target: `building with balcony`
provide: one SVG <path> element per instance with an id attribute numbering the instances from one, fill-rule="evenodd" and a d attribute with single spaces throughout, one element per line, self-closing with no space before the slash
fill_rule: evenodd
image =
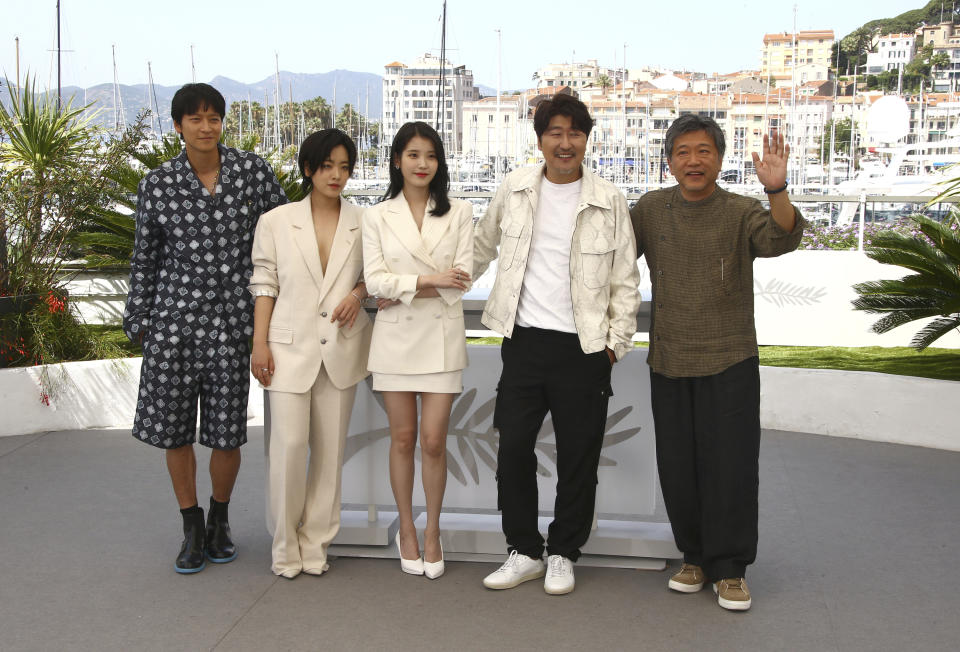
<path id="1" fill-rule="evenodd" d="M 833 30 L 800 31 L 795 34 L 786 32 L 764 35 L 761 57 L 761 78 L 775 80 L 778 86 L 790 86 L 812 81 L 829 79 L 832 51 L 835 42 Z"/>
<path id="2" fill-rule="evenodd" d="M 473 73 L 463 65 L 455 66 L 430 54 L 424 54 L 409 65 L 396 61 L 386 65 L 383 79 L 381 148 L 386 157 L 396 132 L 403 123 L 414 121 L 422 121 L 434 126 L 441 135 L 448 155 L 458 154 L 462 148 L 462 112 L 464 103 L 479 100 L 479 90 L 474 86 Z"/>
<path id="3" fill-rule="evenodd" d="M 579 62 L 555 64 L 549 64 L 537 70 L 533 77 L 538 93 L 549 94 L 566 86 L 575 91 L 587 86 L 594 85 L 601 74 L 606 74 L 601 69 L 596 59 L 590 59 L 585 62 Z"/>
<path id="4" fill-rule="evenodd" d="M 902 70 L 913 58 L 916 52 L 917 42 L 916 34 L 909 33 L 880 35 L 875 42 L 875 51 L 868 53 L 864 69 L 867 74 L 874 75 L 889 71 Z"/>

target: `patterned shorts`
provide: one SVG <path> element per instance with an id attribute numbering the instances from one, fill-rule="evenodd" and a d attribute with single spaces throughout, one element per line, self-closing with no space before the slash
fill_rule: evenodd
<path id="1" fill-rule="evenodd" d="M 202 341 L 190 340 L 171 343 L 161 334 L 147 333 L 144 344 L 144 354 L 136 413 L 132 433 L 135 438 L 159 448 L 170 449 L 193 443 L 196 439 L 198 401 L 200 406 L 199 443 L 210 448 L 229 450 L 237 448 L 246 442 L 246 427 L 249 386 L 249 348 L 246 340 L 222 342 L 214 340 Z"/>

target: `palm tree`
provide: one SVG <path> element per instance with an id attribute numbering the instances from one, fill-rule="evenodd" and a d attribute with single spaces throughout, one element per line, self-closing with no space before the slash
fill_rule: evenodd
<path id="1" fill-rule="evenodd" d="M 914 320 L 936 317 L 915 334 L 911 342 L 914 348 L 921 351 L 945 334 L 960 327 L 960 235 L 955 214 L 953 219 L 941 223 L 922 215 L 914 215 L 910 218 L 918 227 L 922 235 L 916 237 L 889 231 L 882 232 L 875 237 L 867 255 L 878 262 L 904 267 L 914 272 L 898 280 L 881 280 L 856 284 L 853 289 L 861 296 L 852 302 L 856 310 L 885 315 L 872 325 L 873 332 L 883 333 Z M 955 189 L 960 183 L 959 177 L 953 183 Z"/>
<path id="2" fill-rule="evenodd" d="M 603 93 L 605 93 L 613 86 L 613 82 L 609 76 L 605 74 L 602 74 L 597 77 L 597 83 Z"/>
<path id="3" fill-rule="evenodd" d="M 145 137 L 143 126 L 147 117 L 145 113 L 139 116 L 123 137 L 131 144 L 128 149 L 130 158 L 105 172 L 107 183 L 103 190 L 109 197 L 109 201 L 91 210 L 83 226 L 73 233 L 71 240 L 90 269 L 128 266 L 133 249 L 136 229 L 135 214 L 139 184 L 149 171 L 158 168 L 162 163 L 181 154 L 183 143 L 175 132 L 168 134 L 160 141 L 155 141 L 144 147 L 142 143 Z M 276 149 L 267 156 L 285 193 L 291 202 L 303 198 L 298 172 L 295 168 L 284 167 L 280 159 L 282 152 Z M 250 151 L 257 147 L 258 135 L 247 131 L 239 142 L 236 135 L 225 131 L 221 140 L 228 146 Z"/>
<path id="4" fill-rule="evenodd" d="M 106 178 L 110 183 L 105 185 L 104 190 L 110 197 L 110 201 L 93 209 L 88 216 L 84 225 L 73 234 L 72 241 L 84 259 L 88 268 L 97 269 L 129 265 L 134 243 L 136 199 L 139 185 L 148 171 L 159 167 L 161 163 L 174 157 L 182 151 L 182 143 L 176 133 L 167 134 L 163 139 L 144 148 L 139 145 L 143 140 L 144 113 L 127 131 L 126 137 L 133 145 L 129 150 L 130 158 L 106 172 Z"/>
<path id="5" fill-rule="evenodd" d="M 19 91 L 7 81 L 10 98 L 9 107 L 0 102 L 0 131 L 6 142 L 0 143 L 0 241 L 4 254 L 3 266 L 0 270 L 0 292 L 12 295 L 44 290 L 55 285 L 60 269 L 60 258 L 72 228 L 83 211 L 96 200 L 95 186 L 85 174 L 91 166 L 84 164 L 99 146 L 94 129 L 82 114 L 87 107 L 74 108 L 70 101 L 60 107 L 53 97 L 36 91 L 35 82 L 29 75 Z"/>

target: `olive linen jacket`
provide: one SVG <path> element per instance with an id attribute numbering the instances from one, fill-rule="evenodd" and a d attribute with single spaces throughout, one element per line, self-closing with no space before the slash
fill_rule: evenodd
<path id="1" fill-rule="evenodd" d="M 434 203 L 428 202 L 420 232 L 402 194 L 366 209 L 363 215 L 364 276 L 369 294 L 401 301 L 378 312 L 375 320 L 368 367 L 371 372 L 390 374 L 424 374 L 463 370 L 468 363 L 462 301 L 463 289 L 438 288 L 439 297 L 416 298 L 417 276 L 441 272 L 454 267 L 468 271 L 472 268 L 473 246 L 472 206 L 463 200 L 451 199 L 451 209 L 443 216 L 429 215 Z"/>
<path id="2" fill-rule="evenodd" d="M 671 377 L 696 377 L 716 374 L 749 357 L 758 355 L 754 316 L 753 260 L 758 257 L 774 257 L 793 251 L 799 245 L 806 222 L 796 207 L 796 224 L 792 232 L 785 232 L 757 199 L 741 196 L 719 188 L 708 198 L 697 202 L 684 201 L 678 185 L 645 193 L 630 211 L 639 255 L 645 256 L 651 275 L 653 305 L 648 361 L 654 372 Z"/>
<path id="3" fill-rule="evenodd" d="M 370 317 L 361 309 L 352 327 L 342 326 L 330 320 L 333 311 L 362 278 L 362 241 L 360 229 L 361 208 L 342 198 L 339 220 L 325 270 L 321 264 L 308 194 L 303 200 L 276 208 L 262 216 L 257 226 L 253 248 L 253 274 L 249 287 L 251 294 L 277 297 L 266 338 L 276 366 L 268 391 L 302 393 L 310 390 L 323 364 L 333 385 L 345 390 L 368 376 L 366 365 L 371 336 Z"/>
<path id="4" fill-rule="evenodd" d="M 583 180 L 571 245 L 569 268 L 574 319 L 581 347 L 585 353 L 595 353 L 609 346 L 619 360 L 634 347 L 631 341 L 636 329 L 636 317 L 641 301 L 638 289 L 640 278 L 637 266 L 634 239 L 625 197 L 614 185 L 583 168 Z M 484 309 L 481 323 L 508 337 L 512 335 L 529 252 L 544 166 L 541 165 L 513 171 L 503 180 L 484 217 L 478 222 L 475 238 L 473 279 L 479 278 L 499 252 L 497 275 Z"/>

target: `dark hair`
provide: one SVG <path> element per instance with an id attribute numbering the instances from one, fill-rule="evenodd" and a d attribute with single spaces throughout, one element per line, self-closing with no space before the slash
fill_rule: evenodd
<path id="1" fill-rule="evenodd" d="M 339 146 L 343 146 L 346 150 L 351 176 L 354 170 L 357 159 L 357 149 L 352 139 L 345 133 L 339 129 L 328 128 L 310 134 L 301 144 L 298 159 L 299 170 L 302 176 L 301 187 L 304 195 L 308 195 L 313 187 L 311 177 L 330 157 L 334 149 Z"/>
<path id="2" fill-rule="evenodd" d="M 570 117 L 572 126 L 588 136 L 593 128 L 594 123 L 585 104 L 578 99 L 565 93 L 557 93 L 550 99 L 542 100 L 537 107 L 534 116 L 534 128 L 538 141 L 547 129 L 552 118 L 558 115 Z"/>
<path id="3" fill-rule="evenodd" d="M 684 114 L 677 118 L 671 125 L 666 133 L 664 147 L 667 159 L 671 157 L 676 137 L 683 134 L 699 131 L 705 131 L 713 140 L 722 162 L 725 151 L 725 140 L 724 133 L 715 120 L 709 117 L 704 117 L 692 114 Z"/>
<path id="4" fill-rule="evenodd" d="M 183 85 L 174 95 L 171 104 L 171 115 L 174 122 L 178 124 L 182 123 L 184 115 L 194 114 L 205 108 L 213 110 L 219 114 L 222 120 L 225 116 L 226 106 L 224 97 L 218 90 L 206 83 L 191 83 Z"/>
<path id="5" fill-rule="evenodd" d="M 442 140 L 434 128 L 425 122 L 406 122 L 399 128 L 392 142 L 390 153 L 390 183 L 383 199 L 392 199 L 401 193 L 403 185 L 403 178 L 399 168 L 398 162 L 408 143 L 417 136 L 427 139 L 433 144 L 438 163 L 437 171 L 428 188 L 430 197 L 434 202 L 434 208 L 429 214 L 436 216 L 444 216 L 450 209 L 450 201 L 448 196 L 449 176 Z"/>

